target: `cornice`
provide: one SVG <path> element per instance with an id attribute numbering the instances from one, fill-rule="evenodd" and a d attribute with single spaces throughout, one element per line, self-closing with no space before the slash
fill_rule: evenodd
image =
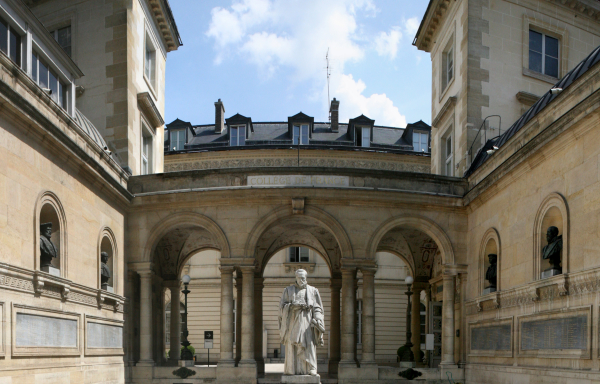
<path id="1" fill-rule="evenodd" d="M 446 101 L 432 122 L 432 128 L 437 128 L 440 122 L 451 109 L 455 106 L 457 101 L 457 97 L 455 96 L 450 96 Z"/>
<path id="2" fill-rule="evenodd" d="M 416 36 L 413 42 L 413 44 L 419 49 L 430 53 L 433 46 L 433 37 L 440 26 L 442 21 L 450 6 L 450 0 L 430 0 L 426 13 L 423 18 Z"/>
<path id="3" fill-rule="evenodd" d="M 162 39 L 166 47 L 168 52 L 178 49 L 182 44 L 176 25 L 169 6 L 164 0 L 148 0 L 153 16 L 155 22 L 160 30 Z"/>
<path id="4" fill-rule="evenodd" d="M 141 93 L 138 93 L 137 97 L 138 103 L 145 115 L 154 128 L 158 128 L 164 125 L 164 121 L 158 109 L 152 99 L 149 92 L 145 92 Z"/>

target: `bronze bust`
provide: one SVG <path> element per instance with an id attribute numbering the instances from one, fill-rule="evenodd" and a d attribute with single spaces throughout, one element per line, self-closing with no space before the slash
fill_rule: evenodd
<path id="1" fill-rule="evenodd" d="M 490 284 L 489 288 L 493 288 L 492 291 L 496 291 L 497 281 L 497 255 L 495 254 L 488 254 L 488 257 L 490 264 L 486 272 L 485 278 Z"/>
<path id="2" fill-rule="evenodd" d="M 58 253 L 56 248 L 51 240 L 52 230 L 52 222 L 40 224 L 40 267 L 48 267 L 52 266 L 52 259 L 58 257 Z"/>
<path id="3" fill-rule="evenodd" d="M 561 261 L 562 241 L 562 235 L 558 235 L 559 232 L 557 227 L 551 225 L 547 230 L 547 245 L 543 247 L 542 254 L 543 260 L 549 260 L 553 270 L 555 269 L 562 273 Z"/>
<path id="4" fill-rule="evenodd" d="M 107 252 L 101 252 L 101 289 L 106 290 L 107 290 L 108 286 L 108 282 L 111 276 L 110 270 L 109 269 L 107 265 L 108 259 L 109 257 Z"/>

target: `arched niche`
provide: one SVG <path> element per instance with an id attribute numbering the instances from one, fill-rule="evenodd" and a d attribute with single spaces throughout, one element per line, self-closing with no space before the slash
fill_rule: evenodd
<path id="1" fill-rule="evenodd" d="M 35 209 L 34 230 L 34 268 L 60 277 L 67 278 L 67 224 L 65 212 L 59 199 L 53 192 L 45 191 L 40 194 L 37 201 Z M 51 223 L 51 234 L 50 239 L 56 250 L 57 257 L 52 259 L 51 264 L 51 268 L 41 268 L 41 251 L 40 247 L 42 242 L 40 238 L 43 234 L 41 229 L 41 225 Z"/>
<path id="2" fill-rule="evenodd" d="M 543 259 L 543 248 L 548 245 L 547 236 L 548 227 L 556 227 L 558 230 L 558 235 L 562 237 L 561 265 L 563 274 L 569 272 L 569 214 L 566 199 L 561 195 L 557 193 L 552 193 L 544 199 L 537 212 L 534 224 L 534 231 L 533 235 L 534 245 L 533 249 L 534 251 L 534 280 L 542 279 L 542 273 L 551 267 L 550 262 Z"/>
<path id="3" fill-rule="evenodd" d="M 492 254 L 496 255 L 496 277 L 497 275 L 496 291 L 500 291 L 501 277 L 501 257 L 500 238 L 496 228 L 491 228 L 487 230 L 482 239 L 480 247 L 479 260 L 479 272 L 480 276 L 479 281 L 479 291 L 482 293 L 489 293 L 495 290 L 489 289 L 491 285 L 486 278 L 487 272 L 491 264 L 490 262 L 489 255 Z"/>
<path id="4" fill-rule="evenodd" d="M 110 272 L 111 277 L 109 278 L 106 289 L 107 291 L 117 293 L 118 273 L 118 255 L 116 239 L 111 229 L 107 227 L 103 227 L 100 233 L 98 247 L 98 257 L 97 261 L 98 273 L 98 280 L 97 289 L 103 289 L 101 282 L 101 273 L 102 253 L 106 253 L 108 256 L 108 260 L 106 264 Z"/>

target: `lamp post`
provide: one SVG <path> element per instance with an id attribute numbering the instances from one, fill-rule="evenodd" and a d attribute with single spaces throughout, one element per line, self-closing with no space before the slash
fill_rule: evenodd
<path id="1" fill-rule="evenodd" d="M 193 360 L 193 355 L 189 348 L 190 344 L 188 340 L 188 336 L 189 334 L 187 324 L 187 314 L 188 316 L 187 310 L 188 306 L 187 299 L 187 295 L 191 292 L 187 289 L 191 279 L 189 275 L 185 275 L 182 277 L 182 281 L 184 284 L 184 290 L 181 292 L 184 293 L 185 301 L 185 306 L 183 328 L 183 339 L 181 345 L 184 347 L 181 352 L 180 359 L 183 360 Z"/>
<path id="2" fill-rule="evenodd" d="M 403 362 L 408 362 L 408 364 L 404 363 L 406 367 L 414 367 L 415 363 L 414 356 L 412 350 L 413 345 L 411 340 L 412 336 L 411 327 L 411 296 L 413 293 L 411 290 L 411 286 L 414 280 L 411 276 L 406 276 L 405 282 L 407 285 L 407 292 L 406 292 L 408 304 L 407 305 L 406 338 L 406 342 L 402 349 L 402 353 L 400 357 L 401 367 Z"/>

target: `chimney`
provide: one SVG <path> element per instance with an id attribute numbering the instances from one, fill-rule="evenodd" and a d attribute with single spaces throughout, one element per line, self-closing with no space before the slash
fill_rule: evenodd
<path id="1" fill-rule="evenodd" d="M 225 122 L 224 115 L 225 111 L 223 103 L 220 98 L 218 101 L 214 103 L 215 105 L 215 133 L 221 134 L 224 130 L 224 126 Z"/>
<path id="2" fill-rule="evenodd" d="M 330 112 L 331 124 L 331 128 L 332 132 L 339 132 L 339 104 L 340 102 L 335 98 L 331 101 Z"/>

